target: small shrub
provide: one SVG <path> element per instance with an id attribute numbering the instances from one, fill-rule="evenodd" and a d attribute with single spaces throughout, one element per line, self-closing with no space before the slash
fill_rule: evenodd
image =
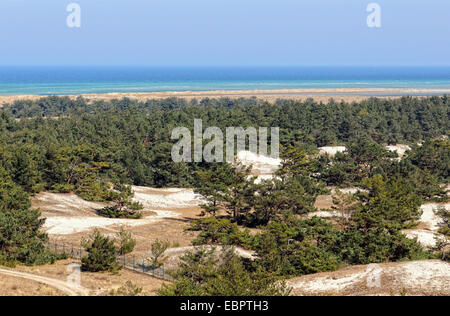
<path id="1" fill-rule="evenodd" d="M 446 208 L 442 208 L 438 210 L 437 215 L 441 216 L 441 217 L 443 221 L 439 230 L 440 233 L 448 237 L 450 237 L 450 212 L 445 209 Z"/>
<path id="2" fill-rule="evenodd" d="M 118 218 L 125 219 L 141 219 L 142 217 L 142 213 L 140 212 L 135 211 L 126 209 L 127 208 L 120 209 L 116 206 L 109 206 L 111 207 L 106 207 L 97 211 L 97 215 L 105 217 L 110 218 L 120 219 Z"/>
<path id="3" fill-rule="evenodd" d="M 127 281 L 124 285 L 116 290 L 114 290 L 110 291 L 109 295 L 112 296 L 124 296 L 129 297 L 140 296 L 144 289 L 137 286 L 130 281 Z"/>
<path id="4" fill-rule="evenodd" d="M 56 193 L 70 193 L 74 191 L 75 190 L 75 186 L 71 184 L 57 184 L 52 187 L 51 192 Z"/>
<path id="5" fill-rule="evenodd" d="M 131 233 L 126 231 L 122 226 L 117 234 L 118 251 L 119 255 L 125 255 L 131 253 L 134 249 L 136 245 L 136 240 L 134 239 L 133 238 Z"/>
<path id="6" fill-rule="evenodd" d="M 151 247 L 151 251 L 152 255 L 150 258 L 151 264 L 152 262 L 153 267 L 157 268 L 161 266 L 162 266 L 164 258 L 163 255 L 165 252 L 170 246 L 170 242 L 168 241 L 161 241 L 158 239 L 152 243 Z"/>
<path id="7" fill-rule="evenodd" d="M 138 202 L 131 202 L 128 206 L 129 209 L 136 211 L 142 210 L 144 207 L 142 203 Z"/>

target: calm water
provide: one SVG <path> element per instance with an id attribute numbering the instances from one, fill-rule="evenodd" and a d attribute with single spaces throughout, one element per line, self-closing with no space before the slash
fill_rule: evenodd
<path id="1" fill-rule="evenodd" d="M 230 68 L 216 67 L 201 68 L 185 67 L 73 67 L 0 67 L 0 95 L 35 94 L 41 95 L 56 94 L 67 94 L 125 92 L 191 91 L 268 89 L 296 89 L 339 88 L 413 88 L 436 89 L 450 89 L 450 67 L 264 67 L 260 68 L 252 67 L 234 67 Z"/>

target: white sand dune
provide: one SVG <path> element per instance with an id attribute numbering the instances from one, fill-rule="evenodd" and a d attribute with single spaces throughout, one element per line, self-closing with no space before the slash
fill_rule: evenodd
<path id="1" fill-rule="evenodd" d="M 411 147 L 407 145 L 401 144 L 398 144 L 394 145 L 390 145 L 386 146 L 386 149 L 392 152 L 396 152 L 399 156 L 401 158 L 404 156 L 407 151 L 411 150 Z"/>
<path id="2" fill-rule="evenodd" d="M 425 260 L 423 261 L 418 261 L 372 265 L 353 266 L 339 271 L 309 275 L 289 280 L 287 285 L 293 288 L 293 295 L 389 295 L 392 293 L 398 295 L 403 292 L 410 295 L 450 295 L 450 264 L 442 261 L 434 260 Z"/>
<path id="3" fill-rule="evenodd" d="M 137 192 L 136 195 L 136 200 L 144 204 L 144 208 L 143 213 L 150 211 L 155 215 L 147 216 L 141 219 L 114 219 L 106 218 L 96 215 L 96 211 L 108 204 L 102 203 L 88 202 L 74 194 L 58 194 L 45 192 L 41 193 L 32 199 L 34 207 L 39 207 L 46 219 L 44 227 L 49 235 L 66 235 L 88 231 L 97 228 L 107 228 L 117 225 L 122 225 L 132 227 L 145 225 L 154 223 L 164 218 L 175 218 L 181 215 L 168 208 L 178 209 L 176 208 L 191 207 L 198 204 L 198 199 L 192 190 L 184 189 L 166 189 L 162 190 L 149 188 L 135 187 Z"/>
<path id="4" fill-rule="evenodd" d="M 420 229 L 414 229 L 404 230 L 403 233 L 409 238 L 417 238 L 419 243 L 421 243 L 423 246 L 431 248 L 437 245 L 438 240 L 444 241 L 445 237 L 437 233 L 440 227 L 443 222 L 442 218 L 436 214 L 439 208 L 443 208 L 450 212 L 450 203 L 443 204 L 435 203 L 428 203 L 421 206 L 422 215 L 420 221 L 424 227 Z"/>
<path id="5" fill-rule="evenodd" d="M 344 146 L 325 146 L 319 148 L 319 152 L 321 155 L 325 155 L 326 154 L 332 157 L 334 157 L 337 153 L 341 153 L 346 151 L 348 149 Z"/>
<path id="6" fill-rule="evenodd" d="M 163 218 L 175 218 L 179 216 L 179 214 L 174 212 L 153 210 L 157 215 L 145 217 L 141 219 L 115 219 L 100 217 L 70 217 L 62 216 L 48 217 L 44 225 L 44 227 L 49 235 L 68 235 L 88 231 L 97 228 L 107 228 L 111 226 L 115 226 L 135 227 L 154 223 Z"/>
<path id="7" fill-rule="evenodd" d="M 258 175 L 271 175 L 279 169 L 281 165 L 281 159 L 273 158 L 261 155 L 259 155 L 249 151 L 240 151 L 237 155 L 237 161 L 243 165 L 247 167 L 253 166 L 252 170 L 253 174 Z"/>
<path id="8" fill-rule="evenodd" d="M 149 208 L 151 211 L 154 208 L 160 209 L 169 208 L 171 209 L 182 208 L 197 206 L 202 203 L 201 196 L 197 194 L 196 195 L 192 189 L 178 189 L 174 188 L 168 189 L 155 189 L 146 187 L 132 186 L 133 190 L 135 191 L 135 195 L 134 200 L 143 204 L 145 208 Z"/>

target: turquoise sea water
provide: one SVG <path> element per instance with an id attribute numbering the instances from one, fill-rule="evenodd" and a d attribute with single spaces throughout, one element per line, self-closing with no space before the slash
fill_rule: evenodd
<path id="1" fill-rule="evenodd" d="M 18 67 L 2 66 L 0 70 L 0 95 L 18 95 L 35 94 L 39 95 L 101 93 L 121 92 L 127 93 L 171 91 L 249 90 L 254 89 L 268 90 L 273 89 L 307 89 L 330 88 L 389 88 L 450 89 L 450 67 L 226 67 L 68 67 Z"/>

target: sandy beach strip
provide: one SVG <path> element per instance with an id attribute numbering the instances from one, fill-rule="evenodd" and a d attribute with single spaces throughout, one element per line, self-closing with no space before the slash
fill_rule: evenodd
<path id="1" fill-rule="evenodd" d="M 178 98 L 183 98 L 189 100 L 193 99 L 216 98 L 232 98 L 230 99 L 255 97 L 272 103 L 278 99 L 288 99 L 302 101 L 313 99 L 318 102 L 328 102 L 332 97 L 335 101 L 358 102 L 371 97 L 386 98 L 397 98 L 408 95 L 415 96 L 426 96 L 450 94 L 450 89 L 420 89 L 382 88 L 342 88 L 340 89 L 291 89 L 269 90 L 250 90 L 228 91 L 223 90 L 211 91 L 177 91 L 159 92 L 137 93 L 96 93 L 90 94 L 66 95 L 72 99 L 81 96 L 91 101 L 100 100 L 108 100 L 125 98 L 136 99 L 140 101 L 144 101 L 153 99 Z M 43 95 L 15 95 L 11 96 L 0 96 L 0 105 L 11 103 L 17 100 L 36 100 L 45 96 Z"/>

